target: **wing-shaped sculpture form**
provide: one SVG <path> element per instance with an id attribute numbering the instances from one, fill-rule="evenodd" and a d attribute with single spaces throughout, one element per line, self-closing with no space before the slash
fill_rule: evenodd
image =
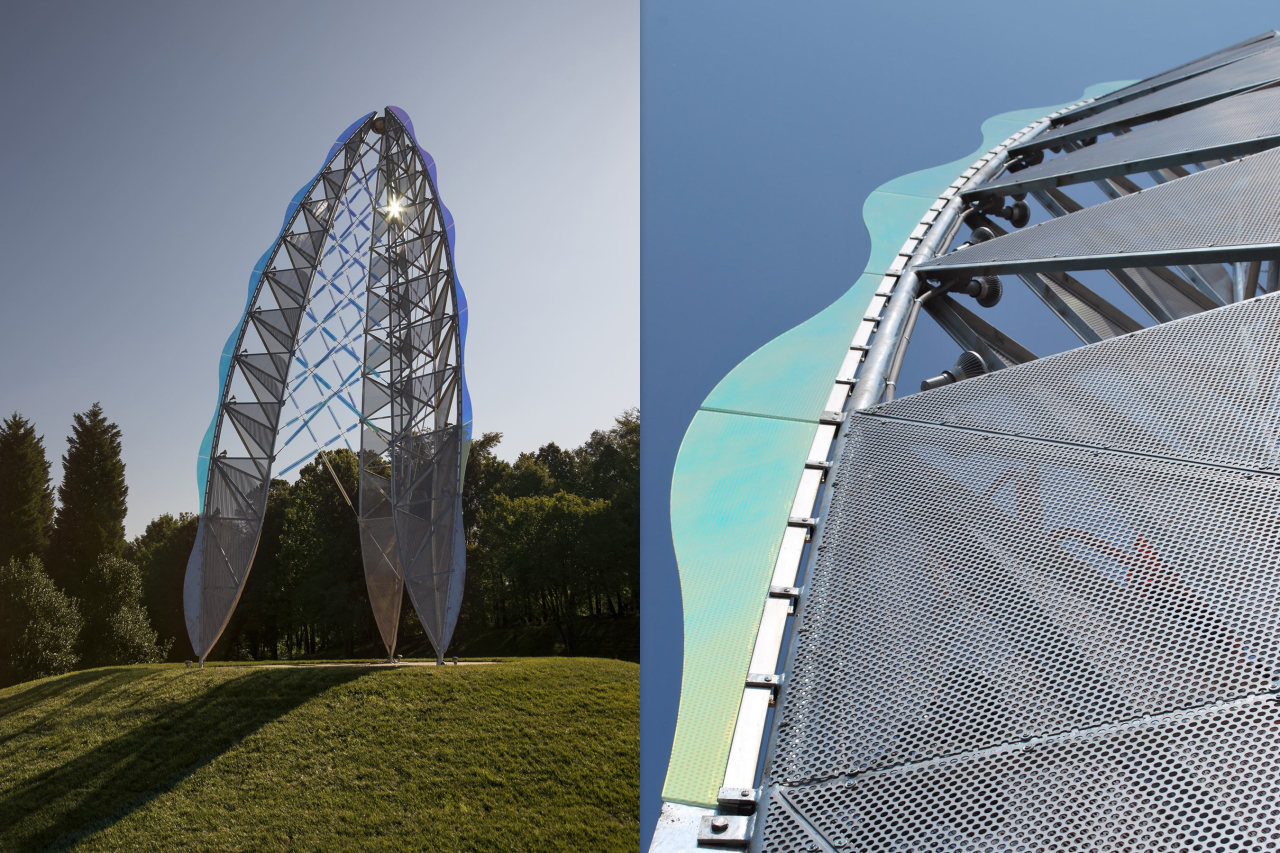
<path id="1" fill-rule="evenodd" d="M 368 114 L 338 138 L 319 173 L 291 201 L 279 236 L 254 269 L 244 315 L 222 352 L 219 404 L 202 446 L 198 469 L 202 500 L 197 540 L 187 567 L 183 601 L 192 649 L 203 662 L 224 629 L 244 588 L 261 532 L 272 469 L 280 461 L 286 474 L 322 449 L 359 433 L 360 473 L 358 511 L 365 576 L 374 615 L 389 656 L 393 655 L 405 587 L 441 660 L 459 614 L 465 569 L 460 490 L 470 436 L 470 405 L 462 370 L 467 308 L 453 268 L 453 223 L 436 190 L 434 162 L 418 144 L 405 112 L 390 106 L 383 116 Z M 315 431 L 330 420 L 338 432 L 322 443 Z"/>

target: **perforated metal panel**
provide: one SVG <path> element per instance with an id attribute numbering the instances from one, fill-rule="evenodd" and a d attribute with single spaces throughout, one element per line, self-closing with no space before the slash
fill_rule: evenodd
<path id="1" fill-rule="evenodd" d="M 1008 175 L 964 194 L 966 199 L 1021 193 L 1043 188 L 1081 183 L 1119 175 L 1146 171 L 1222 158 L 1234 158 L 1270 148 L 1280 143 L 1280 87 L 1237 95 L 1153 124 L 1144 125 L 1125 135 L 1101 140 L 1095 145 L 1082 148 Z"/>
<path id="2" fill-rule="evenodd" d="M 768 850 L 1090 850 L 1277 849 L 1280 844 L 1280 683 L 1280 297 L 1269 295 L 910 397 L 850 417 L 812 572 L 801 606 L 767 770 L 767 807 L 756 844 Z"/>
<path id="3" fill-rule="evenodd" d="M 1047 132 L 1011 149 L 1012 153 L 1058 145 L 1067 141 L 1082 139 L 1111 131 L 1118 127 L 1154 120 L 1191 109 L 1215 99 L 1256 87 L 1280 78 L 1280 50 L 1268 49 L 1229 64 L 1179 82 L 1092 116 Z"/>
<path id="4" fill-rule="evenodd" d="M 1144 266 L 1217 260 L 1259 260 L 1277 256 L 1280 248 L 1280 149 L 1273 149 L 1200 172 L 961 249 L 918 266 L 916 270 L 929 278 L 948 271 L 1010 272 Z"/>
<path id="5" fill-rule="evenodd" d="M 1238 60 L 1261 50 L 1270 48 L 1277 32 L 1269 31 L 1249 39 L 1122 88 L 1066 112 L 1051 122 L 1055 126 L 1066 124 L 1097 113 L 1155 90 Z"/>

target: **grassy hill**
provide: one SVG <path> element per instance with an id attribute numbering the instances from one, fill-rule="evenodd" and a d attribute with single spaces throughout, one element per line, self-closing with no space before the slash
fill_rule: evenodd
<path id="1" fill-rule="evenodd" d="M 559 658 L 514 660 L 475 666 L 373 668 L 365 666 L 208 666 L 204 671 L 173 665 L 102 668 L 0 689 L 0 850 L 76 849 L 93 850 L 194 849 L 240 850 L 633 851 L 638 848 L 639 666 L 615 660 Z"/>

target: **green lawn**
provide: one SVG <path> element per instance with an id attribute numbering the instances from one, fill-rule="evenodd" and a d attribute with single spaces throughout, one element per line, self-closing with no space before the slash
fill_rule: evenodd
<path id="1" fill-rule="evenodd" d="M 638 848 L 639 666 L 609 659 L 521 659 L 480 666 L 383 668 L 210 666 L 203 670 L 174 665 L 119 667 L 78 672 L 0 690 L 0 850 L 78 849 L 93 850 L 211 849 L 226 850 L 634 851 Z"/>

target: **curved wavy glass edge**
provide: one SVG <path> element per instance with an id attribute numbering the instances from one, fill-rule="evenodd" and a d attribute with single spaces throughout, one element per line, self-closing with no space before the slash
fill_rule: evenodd
<path id="1" fill-rule="evenodd" d="M 456 252 L 456 231 L 454 219 L 439 191 L 435 160 L 419 143 L 411 119 L 402 108 L 388 105 L 387 112 L 394 114 L 404 127 L 426 167 L 431 194 L 440 209 L 445 236 L 446 248 L 453 284 L 458 327 L 459 422 L 460 429 L 458 487 L 454 511 L 453 558 L 440 646 L 435 649 L 438 663 L 442 663 L 444 654 L 450 644 L 459 614 L 465 579 L 465 533 L 462 518 L 461 491 L 465 476 L 471 442 L 473 421 L 472 405 L 465 373 L 465 349 L 468 326 L 468 308 L 464 291 L 459 280 L 455 262 Z M 424 622 L 424 629 L 432 633 Z M 419 620 L 424 621 L 420 611 Z"/>
<path id="2" fill-rule="evenodd" d="M 716 804 L 763 605 L 798 482 L 828 396 L 855 330 L 898 250 L 924 214 L 956 176 L 981 155 L 1032 122 L 1080 99 L 1100 97 L 1134 81 L 1118 81 L 1090 86 L 1080 98 L 1059 105 L 1006 112 L 983 121 L 981 145 L 972 153 L 947 163 L 892 179 L 874 190 L 863 205 L 863 218 L 872 242 L 866 267 L 853 286 L 822 311 L 759 347 L 735 366 L 711 391 L 691 420 L 678 451 L 671 484 L 671 528 L 682 594 L 684 644 L 681 695 L 668 770 L 663 789 L 663 802 L 706 808 Z"/>
<path id="3" fill-rule="evenodd" d="M 255 265 L 250 280 L 245 306 L 223 349 L 220 360 L 218 402 L 211 422 L 202 440 L 197 462 L 197 479 L 200 492 L 200 512 L 202 517 L 206 506 L 209 473 L 214 440 L 238 339 L 246 323 L 266 267 L 274 251 L 284 238 L 299 206 L 342 147 L 375 115 L 374 110 L 354 122 L 335 140 L 316 174 L 296 192 L 287 206 L 281 229 Z M 459 398 L 457 411 L 459 430 L 458 484 L 462 483 L 470 444 L 472 421 L 471 401 L 463 370 L 463 361 L 467 328 L 467 303 L 453 263 L 456 250 L 456 232 L 454 219 L 437 192 L 435 160 L 418 142 L 407 114 L 398 107 L 388 106 L 387 111 L 403 124 L 426 168 L 432 196 L 440 207 L 457 313 L 458 341 Z M 441 660 L 452 634 L 460 607 L 465 574 L 465 550 L 461 517 L 461 490 L 455 497 L 451 573 L 437 659 Z M 232 614 L 243 591 L 243 578 L 236 595 L 212 640 L 197 642 L 196 635 L 204 633 L 197 619 L 195 631 L 189 617 L 188 632 L 202 662 L 211 649 Z M 184 610 L 189 614 L 198 612 L 201 606 L 200 595 L 192 587 L 190 566 L 184 586 Z M 198 541 L 207 532 L 202 520 Z M 254 553 L 248 555 L 248 566 L 252 565 Z"/>
<path id="4" fill-rule="evenodd" d="M 223 530 L 239 541 L 224 544 L 240 549 L 234 562 L 238 568 L 230 568 L 235 590 L 230 598 L 219 603 L 210 599 L 211 588 L 206 583 L 205 539 L 212 537 L 220 552 L 224 549 L 207 511 L 212 490 L 208 478 L 211 467 L 211 454 L 225 416 L 230 416 L 225 399 L 229 390 L 230 374 L 237 349 L 249 324 L 253 306 L 262 293 L 267 278 L 266 269 L 283 245 L 292 226 L 296 224 L 300 205 L 314 193 L 324 174 L 355 135 L 366 133 L 376 113 L 369 113 L 348 128 L 331 147 L 320 169 L 310 181 L 295 193 L 286 209 L 283 225 L 275 240 L 255 265 L 246 304 L 239 325 L 226 344 L 220 362 L 222 381 L 213 423 L 202 445 L 202 453 L 197 462 L 198 473 L 203 485 L 196 542 L 186 568 L 183 591 L 184 617 L 192 649 L 202 664 L 217 642 L 237 607 L 256 553 L 269 486 L 269 473 L 273 458 L 270 446 L 258 445 L 266 454 L 265 483 L 252 511 L 255 518 L 223 520 L 241 528 L 238 538 L 233 530 Z M 310 276 L 314 276 L 318 260 L 311 264 Z M 231 557 L 222 552 L 223 559 L 231 562 Z M 326 229 L 331 226 L 331 214 Z"/>
<path id="5" fill-rule="evenodd" d="M 320 168 L 294 195 L 287 206 L 280 230 L 255 265 L 251 274 L 243 310 L 232 329 L 220 354 L 217 392 L 215 407 L 208 426 L 200 444 L 197 461 L 198 513 L 203 513 L 213 439 L 221 408 L 222 396 L 235 352 L 235 344 L 245 323 L 260 279 L 272 252 L 283 237 L 294 214 L 306 194 L 338 151 L 365 122 L 375 115 L 377 111 L 371 111 L 355 121 L 340 134 L 327 153 Z"/>
<path id="6" fill-rule="evenodd" d="M 455 289 L 455 302 L 458 314 L 459 340 L 459 378 L 461 393 L 460 423 L 462 430 L 461 473 L 460 484 L 465 473 L 472 434 L 473 415 L 471 399 L 465 377 L 465 354 L 468 325 L 468 305 L 464 290 L 459 280 L 454 260 L 456 253 L 456 231 L 453 217 L 439 193 L 435 160 L 419 143 L 411 120 L 402 108 L 388 105 L 387 110 L 393 112 L 407 130 L 427 168 L 432 194 L 439 206 L 445 227 L 446 246 Z"/>

